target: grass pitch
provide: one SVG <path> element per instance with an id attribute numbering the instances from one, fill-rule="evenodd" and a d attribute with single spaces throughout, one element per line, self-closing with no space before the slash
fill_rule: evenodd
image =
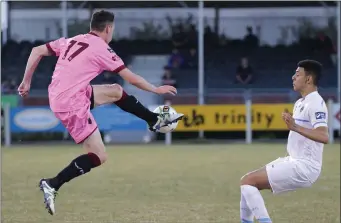
<path id="1" fill-rule="evenodd" d="M 106 164 L 63 186 L 56 200 L 56 216 L 50 216 L 44 208 L 42 195 L 39 191 L 37 185 L 40 178 L 53 176 L 78 155 L 83 151 L 77 146 L 14 147 L 10 149 L 3 149 L 2 158 L 2 220 L 6 223 L 112 223 L 178 223 L 206 223 L 221 222 L 228 223 L 239 222 L 239 182 L 242 175 L 271 161 L 285 154 L 285 145 L 279 144 L 256 144 L 251 146 L 225 144 L 227 145 L 195 145 L 166 147 L 154 145 L 150 146 L 108 146 L 109 159 Z M 312 188 L 304 189 L 278 196 L 274 196 L 268 191 L 262 192 L 271 217 L 275 223 L 301 222 L 332 223 L 340 222 L 340 150 L 339 145 L 327 145 L 325 149 L 323 170 L 319 180 Z"/>

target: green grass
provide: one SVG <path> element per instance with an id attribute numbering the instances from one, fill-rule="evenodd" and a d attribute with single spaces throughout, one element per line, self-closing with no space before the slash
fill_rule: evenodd
<path id="1" fill-rule="evenodd" d="M 285 145 L 277 144 L 256 144 L 251 146 L 231 144 L 225 145 L 199 145 L 166 147 L 162 146 L 108 146 L 109 159 L 106 164 L 63 186 L 56 200 L 56 216 L 50 216 L 45 210 L 43 204 L 43 198 L 37 187 L 40 178 L 53 176 L 76 156 L 82 152 L 81 148 L 76 146 L 16 147 L 9 149 L 3 149 L 2 166 L 2 220 L 6 223 L 77 223 L 145 223 L 149 222 L 164 223 L 190 222 L 195 223 L 221 222 L 228 223 L 239 222 L 239 182 L 242 175 L 271 161 L 285 154 Z M 314 222 L 332 223 L 340 222 L 340 150 L 339 145 L 330 145 L 325 148 L 323 170 L 319 180 L 310 188 L 277 196 L 273 196 L 269 191 L 262 192 L 271 217 L 275 223 L 287 223 Z"/>

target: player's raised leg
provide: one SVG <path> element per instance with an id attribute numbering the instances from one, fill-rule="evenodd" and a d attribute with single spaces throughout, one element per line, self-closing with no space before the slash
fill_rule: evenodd
<path id="1" fill-rule="evenodd" d="M 67 166 L 53 178 L 42 179 L 39 184 L 40 188 L 43 192 L 47 210 L 52 216 L 55 212 L 55 208 L 54 203 L 56 194 L 62 185 L 81 175 L 88 173 L 92 169 L 101 165 L 107 160 L 107 156 L 103 142 L 95 121 L 88 108 L 84 108 L 84 111 L 79 111 L 60 113 L 56 113 L 57 116 L 67 128 L 70 134 L 74 139 L 76 143 L 83 143 L 86 154 L 81 155 L 71 161 L 69 165 Z"/>
<path id="2" fill-rule="evenodd" d="M 249 223 L 253 222 L 253 218 L 256 218 L 257 221 L 261 223 L 272 223 L 271 219 L 265 206 L 265 204 L 261 194 L 259 190 L 268 189 L 272 189 L 268 181 L 267 173 L 265 167 L 260 169 L 249 173 L 242 177 L 241 182 L 241 194 L 240 209 L 241 223 Z"/>
<path id="3" fill-rule="evenodd" d="M 154 131 L 161 126 L 170 124 L 179 120 L 183 118 L 183 114 L 179 113 L 171 116 L 167 119 L 159 117 L 159 115 L 151 111 L 143 105 L 132 95 L 128 95 L 119 84 L 113 84 L 111 85 L 93 85 L 92 88 L 93 92 L 92 93 L 92 98 L 94 106 L 113 103 L 115 104 L 123 110 L 136 116 L 147 122 L 150 127 L 150 130 Z"/>

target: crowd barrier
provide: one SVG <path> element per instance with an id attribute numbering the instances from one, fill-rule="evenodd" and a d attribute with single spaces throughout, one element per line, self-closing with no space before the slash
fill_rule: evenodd
<path id="1" fill-rule="evenodd" d="M 185 117 L 183 121 L 179 123 L 176 131 L 198 131 L 202 130 L 205 131 L 243 131 L 247 128 L 246 123 L 248 114 L 246 109 L 247 105 L 179 105 L 177 106 L 173 106 L 177 112 L 184 113 Z M 287 128 L 281 117 L 282 112 L 286 110 L 292 112 L 293 108 L 293 104 L 253 104 L 251 107 L 251 127 L 253 131 L 287 130 Z M 332 104 L 329 110 L 329 116 L 331 116 L 331 127 L 335 130 L 340 130 L 340 104 Z"/>
<path id="2" fill-rule="evenodd" d="M 4 127 L 5 131 L 5 143 L 7 146 L 11 145 L 12 133 L 26 133 L 49 132 L 66 132 L 65 128 L 55 116 L 48 106 L 26 107 L 20 107 L 10 108 L 8 105 L 5 109 L 4 117 L 5 125 Z M 115 131 L 125 132 L 138 131 L 147 131 L 147 124 L 142 120 L 130 114 L 123 111 L 119 108 L 113 105 L 108 106 L 101 106 L 94 109 L 92 113 L 98 125 L 100 131 L 106 132 Z"/>
<path id="3" fill-rule="evenodd" d="M 173 105 L 173 108 L 178 112 L 186 114 L 183 121 L 179 122 L 177 129 L 174 131 L 181 132 L 206 131 L 245 131 L 245 142 L 248 144 L 252 143 L 252 132 L 257 131 L 287 131 L 287 126 L 281 118 L 282 112 L 286 110 L 292 113 L 294 104 L 287 103 L 267 104 L 252 104 L 251 100 L 247 100 L 245 104 L 225 105 Z M 329 113 L 328 120 L 330 143 L 334 143 L 334 131 L 340 131 L 340 103 L 334 103 L 329 100 L 327 104 Z M 172 136 L 170 132 L 165 138 L 165 144 L 172 144 Z M 150 109 L 153 109 L 158 106 L 151 106 Z"/>
<path id="4" fill-rule="evenodd" d="M 178 112 L 185 113 L 184 119 L 180 121 L 175 131 L 180 132 L 211 131 L 246 131 L 246 143 L 252 143 L 252 131 L 284 131 L 288 129 L 280 116 L 284 110 L 292 111 L 294 104 L 252 104 L 248 100 L 245 104 L 227 105 L 173 105 L 174 109 Z M 50 109 L 48 106 L 38 107 L 15 107 L 5 106 L 5 144 L 10 146 L 12 133 L 60 132 L 66 132 L 65 128 Z M 148 133 L 148 129 L 146 123 L 142 120 L 130 114 L 123 111 L 114 105 L 108 106 L 100 106 L 92 111 L 100 131 L 107 132 L 113 131 L 128 132 L 139 131 Z M 336 103 L 328 102 L 330 133 L 340 130 L 340 104 Z M 171 138 L 169 133 L 166 139 L 166 144 L 171 144 Z M 152 110 L 157 106 L 148 107 Z M 333 141 L 334 137 L 329 140 Z"/>

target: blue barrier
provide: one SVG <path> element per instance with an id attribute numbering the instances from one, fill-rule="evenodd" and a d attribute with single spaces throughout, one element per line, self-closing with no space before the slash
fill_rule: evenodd
<path id="1" fill-rule="evenodd" d="M 147 130 L 147 125 L 145 121 L 129 113 L 123 111 L 119 108 L 117 106 L 111 105 L 109 106 L 102 106 L 95 108 L 92 112 L 97 123 L 101 131 L 132 131 Z"/>
<path id="2" fill-rule="evenodd" d="M 46 106 L 42 107 L 21 107 L 11 108 L 10 113 L 10 124 L 11 132 L 15 133 L 30 132 L 64 132 L 65 128 L 50 109 L 49 107 Z M 147 129 L 147 125 L 144 121 L 129 113 L 127 113 L 115 106 L 111 105 L 109 106 L 102 106 L 95 108 L 92 112 L 100 130 L 103 131 L 142 131 Z"/>

